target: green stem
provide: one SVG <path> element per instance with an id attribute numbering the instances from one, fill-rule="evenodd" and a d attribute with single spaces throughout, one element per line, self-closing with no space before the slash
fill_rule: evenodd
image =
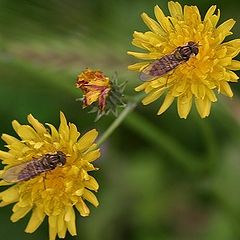
<path id="1" fill-rule="evenodd" d="M 97 146 L 101 146 L 106 140 L 114 131 L 122 122 L 127 116 L 128 114 L 134 110 L 137 105 L 137 101 L 135 102 L 128 103 L 126 107 L 120 114 L 116 119 L 103 134 L 99 139 L 97 142 Z"/>
<path id="2" fill-rule="evenodd" d="M 194 118 L 196 122 L 199 126 L 201 130 L 203 140 L 205 144 L 206 151 L 206 155 L 204 156 L 202 156 L 202 158 L 208 160 L 206 161 L 202 161 L 206 169 L 210 169 L 214 167 L 216 162 L 219 158 L 219 151 L 215 136 L 215 135 L 209 121 L 203 120 L 198 117 L 198 116 Z"/>

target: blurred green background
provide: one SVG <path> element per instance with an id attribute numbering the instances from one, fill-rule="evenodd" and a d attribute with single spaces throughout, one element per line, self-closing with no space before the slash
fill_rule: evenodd
<path id="1" fill-rule="evenodd" d="M 161 100 L 147 107 L 139 106 L 114 133 L 104 145 L 101 159 L 94 163 L 101 169 L 94 174 L 100 184 L 100 189 L 97 195 L 101 204 L 97 209 L 91 208 L 91 215 L 87 218 L 78 217 L 78 239 L 68 235 L 65 239 L 106 240 L 119 240 L 123 239 L 140 240 L 233 240 L 240 239 L 240 157 L 240 120 L 238 84 L 232 84 L 236 96 L 231 100 L 219 96 L 219 102 L 213 106 L 210 117 L 201 121 L 194 109 L 187 120 L 179 120 L 176 111 L 176 106 L 172 106 L 164 115 L 156 116 Z M 42 122 L 59 123 L 59 110 L 63 111 L 69 121 L 76 123 L 82 133 L 96 127 L 102 134 L 115 118 L 110 116 L 95 123 L 94 116 L 81 109 L 81 103 L 74 100 L 81 95 L 79 90 L 73 87 L 78 73 L 87 67 L 100 69 L 111 77 L 116 70 L 121 81 L 128 81 L 128 94 L 135 94 L 133 88 L 139 84 L 138 75 L 127 70 L 127 65 L 137 60 L 127 56 L 126 51 L 135 49 L 131 44 L 133 30 L 144 31 L 148 30 L 139 17 L 143 10 L 153 17 L 153 7 L 158 3 L 167 13 L 167 1 L 133 0 L 112 1 L 108 0 L 52 0 L 48 1 L 28 0 L 0 0 L 0 97 L 0 132 L 12 134 L 11 122 L 14 118 L 25 124 L 27 114 L 31 113 Z M 11 206 L 0 209 L 0 234 L 6 240 L 39 240 L 48 239 L 47 221 L 33 234 L 25 234 L 24 229 L 30 215 L 14 224 L 10 222 Z M 213 2 L 206 0 L 201 2 L 181 0 L 181 4 L 198 5 L 203 15 L 212 4 L 217 4 L 221 11 L 221 22 L 233 17 L 237 22 L 233 30 L 235 38 L 239 37 L 240 29 L 239 0 L 217 0 Z M 2 140 L 1 150 L 4 144 Z"/>

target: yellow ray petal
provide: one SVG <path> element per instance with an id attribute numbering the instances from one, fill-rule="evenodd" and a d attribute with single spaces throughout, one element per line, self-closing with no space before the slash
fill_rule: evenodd
<path id="1" fill-rule="evenodd" d="M 99 158 L 101 154 L 100 151 L 100 149 L 98 149 L 93 151 L 87 152 L 87 153 L 82 156 L 84 156 L 84 160 L 88 162 L 92 162 Z"/>
<path id="2" fill-rule="evenodd" d="M 40 123 L 37 119 L 32 116 L 32 114 L 29 114 L 27 118 L 29 123 L 31 124 L 38 134 L 43 134 L 47 133 L 47 131 L 43 124 Z"/>
<path id="3" fill-rule="evenodd" d="M 17 186 L 13 186 L 4 191 L 0 193 L 0 200 L 1 198 L 3 202 L 12 203 L 18 201 L 19 197 L 19 188 Z"/>
<path id="4" fill-rule="evenodd" d="M 172 17 L 176 18 L 178 20 L 183 20 L 183 15 L 182 6 L 177 2 L 170 1 L 169 3 L 168 1 L 168 5 L 169 11 Z"/>
<path id="5" fill-rule="evenodd" d="M 75 205 L 80 214 L 80 215 L 84 217 L 89 216 L 90 212 L 89 208 L 87 206 L 83 200 L 81 198 L 78 203 Z"/>
<path id="6" fill-rule="evenodd" d="M 177 105 L 178 111 L 178 115 L 179 113 L 180 118 L 182 118 L 186 119 L 191 109 L 192 103 L 192 95 L 193 94 L 189 93 L 178 97 Z"/>
<path id="7" fill-rule="evenodd" d="M 81 137 L 77 143 L 77 146 L 79 151 L 83 151 L 90 147 L 96 139 L 98 135 L 98 133 L 96 129 L 91 129 L 93 130 L 89 131 Z"/>
<path id="8" fill-rule="evenodd" d="M 67 121 L 64 114 L 62 113 L 64 112 L 60 112 L 60 123 L 59 130 L 59 134 L 64 141 L 68 141 L 69 137 L 69 128 L 67 122 Z"/>
<path id="9" fill-rule="evenodd" d="M 171 23 L 167 17 L 166 17 L 161 9 L 157 4 L 154 8 L 154 12 L 157 20 L 161 26 L 161 30 L 162 28 L 165 34 L 165 32 L 170 32 L 173 28 L 172 24 Z"/>
<path id="10" fill-rule="evenodd" d="M 27 125 L 22 125 L 17 129 L 17 133 L 21 138 L 23 140 L 27 140 L 40 141 L 41 139 L 40 137 L 33 128 Z"/>
<path id="11" fill-rule="evenodd" d="M 215 12 L 216 10 L 216 5 L 212 5 L 208 10 L 204 18 L 204 21 L 206 21 L 209 17 L 210 19 Z"/>
<path id="12" fill-rule="evenodd" d="M 164 89 L 156 89 L 158 90 L 154 90 L 143 99 L 142 102 L 144 105 L 147 105 L 153 102 L 157 99 L 164 93 Z"/>
<path id="13" fill-rule="evenodd" d="M 234 60 L 232 60 L 230 65 L 227 66 L 228 69 L 233 70 L 240 70 L 240 61 Z"/>
<path id="14" fill-rule="evenodd" d="M 55 240 L 57 233 L 57 216 L 51 215 L 48 217 L 49 229 L 49 240 Z"/>
<path id="15" fill-rule="evenodd" d="M 96 191 L 98 190 L 99 186 L 98 182 L 91 176 L 89 176 L 89 179 L 84 182 L 85 187 L 86 187 L 91 190 Z"/>
<path id="16" fill-rule="evenodd" d="M 144 82 L 144 83 L 136 87 L 135 90 L 136 91 L 138 92 L 143 90 L 151 83 L 147 82 Z"/>
<path id="17" fill-rule="evenodd" d="M 58 217 L 57 221 L 58 233 L 59 238 L 65 238 L 66 233 L 67 229 L 66 222 L 65 224 L 64 217 L 64 213 L 61 213 Z"/>
<path id="18" fill-rule="evenodd" d="M 77 235 L 76 232 L 75 214 L 74 210 L 72 206 L 68 206 L 66 209 L 66 211 L 64 219 L 66 223 L 68 230 L 72 236 Z"/>
<path id="19" fill-rule="evenodd" d="M 206 95 L 211 102 L 216 102 L 217 100 L 217 99 L 213 91 L 214 90 L 208 89 L 206 87 Z"/>
<path id="20" fill-rule="evenodd" d="M 0 150 L 0 159 L 4 160 L 7 159 L 13 159 L 16 157 L 14 155 L 8 152 L 7 152 Z"/>
<path id="21" fill-rule="evenodd" d="M 233 96 L 233 92 L 232 92 L 231 88 L 227 82 L 225 82 L 221 81 L 219 84 L 219 91 L 223 94 L 229 97 L 232 97 Z"/>
<path id="22" fill-rule="evenodd" d="M 217 27 L 217 31 L 222 34 L 224 35 L 228 35 L 230 31 L 234 25 L 236 21 L 232 19 L 228 19 L 228 20 L 224 22 L 219 26 Z"/>
<path id="23" fill-rule="evenodd" d="M 70 140 L 73 144 L 76 143 L 80 135 L 80 133 L 79 133 L 75 124 L 70 123 L 69 126 L 69 138 Z"/>
<path id="24" fill-rule="evenodd" d="M 95 195 L 90 191 L 86 189 L 85 189 L 83 194 L 83 198 L 90 202 L 91 203 L 96 207 L 100 204 L 99 203 Z"/>
<path id="25" fill-rule="evenodd" d="M 206 97 L 203 99 L 195 98 L 195 104 L 198 112 L 201 117 L 202 118 L 203 118 L 207 117 L 210 113 L 211 105 L 211 101 Z"/>
<path id="26" fill-rule="evenodd" d="M 28 207 L 24 207 L 20 208 L 12 214 L 11 218 L 10 218 L 12 222 L 15 222 L 24 217 L 32 208 L 32 206 L 26 206 Z"/>
<path id="27" fill-rule="evenodd" d="M 173 102 L 175 97 L 173 96 L 169 93 L 168 93 L 165 98 L 163 103 L 160 108 L 157 114 L 158 115 L 159 115 L 166 111 L 170 106 Z"/>
<path id="28" fill-rule="evenodd" d="M 134 71 L 142 71 L 145 67 L 149 65 L 149 62 L 139 62 L 141 63 L 136 63 L 128 66 L 128 69 Z"/>
<path id="29" fill-rule="evenodd" d="M 36 207 L 33 211 L 33 212 L 27 226 L 25 230 L 25 232 L 29 233 L 33 233 L 41 224 L 43 221 L 45 217 L 45 213 L 40 208 Z"/>
<path id="30" fill-rule="evenodd" d="M 15 120 L 13 121 L 12 122 L 12 126 L 15 131 L 16 133 L 18 129 L 21 125 L 20 123 L 17 123 L 19 122 Z"/>
<path id="31" fill-rule="evenodd" d="M 57 130 L 52 124 L 46 123 L 46 125 L 50 127 L 52 139 L 52 141 L 58 141 L 59 139 L 59 134 Z"/>
<path id="32" fill-rule="evenodd" d="M 156 33 L 161 35 L 165 35 L 165 31 L 163 29 L 156 21 L 149 17 L 146 13 L 142 13 L 141 16 L 144 22 L 149 28 L 151 30 Z"/>
<path id="33" fill-rule="evenodd" d="M 159 58 L 163 55 L 159 52 L 143 53 L 129 51 L 127 52 L 128 54 L 140 59 L 145 60 L 154 60 Z"/>

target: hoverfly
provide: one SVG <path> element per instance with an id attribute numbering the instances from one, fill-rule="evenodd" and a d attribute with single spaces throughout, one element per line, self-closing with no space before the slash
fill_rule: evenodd
<path id="1" fill-rule="evenodd" d="M 152 78 L 160 77 L 175 69 L 175 68 L 181 64 L 186 62 L 192 57 L 197 55 L 199 51 L 198 46 L 199 48 L 199 45 L 193 41 L 189 41 L 188 43 L 182 46 L 177 47 L 174 51 L 173 53 L 164 56 L 154 61 L 144 68 L 140 74 L 140 79 L 143 81 L 148 81 L 154 79 Z"/>
<path id="2" fill-rule="evenodd" d="M 11 183 L 12 183 L 29 180 L 43 173 L 50 171 L 54 169 L 58 166 L 63 166 L 66 162 L 66 154 L 65 154 L 61 151 L 57 151 L 57 153 L 55 154 L 45 154 L 41 157 L 40 158 L 32 159 L 32 160 L 12 167 L 6 170 L 1 177 L 4 181 Z"/>

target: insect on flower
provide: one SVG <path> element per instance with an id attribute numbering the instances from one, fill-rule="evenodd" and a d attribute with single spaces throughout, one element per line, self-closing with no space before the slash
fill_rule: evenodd
<path id="1" fill-rule="evenodd" d="M 50 171 L 54 169 L 58 166 L 63 166 L 66 162 L 66 155 L 61 151 L 57 151 L 57 153 L 55 154 L 46 154 L 41 157 L 12 167 L 8 169 L 4 173 L 1 177 L 4 181 L 9 182 L 15 183 L 16 182 L 25 181 L 35 177 L 43 173 Z"/>
<path id="2" fill-rule="evenodd" d="M 153 78 L 160 77 L 175 69 L 178 66 L 183 63 L 187 62 L 190 58 L 196 56 L 200 50 L 198 49 L 199 45 L 193 41 L 189 41 L 188 43 L 182 46 L 180 46 L 175 49 L 173 53 L 164 56 L 154 61 L 144 68 L 140 74 L 140 78 L 142 81 L 146 81 L 153 80 Z"/>

